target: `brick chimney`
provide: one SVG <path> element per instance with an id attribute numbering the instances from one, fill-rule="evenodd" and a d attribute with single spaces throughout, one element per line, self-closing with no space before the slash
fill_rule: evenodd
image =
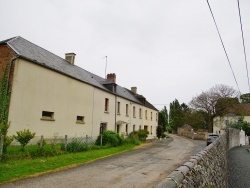
<path id="1" fill-rule="evenodd" d="M 74 53 L 65 53 L 65 60 L 71 64 L 74 65 L 74 62 L 76 54 Z"/>
<path id="2" fill-rule="evenodd" d="M 135 94 L 137 94 L 137 87 L 131 87 L 131 91 Z"/>
<path id="3" fill-rule="evenodd" d="M 111 81 L 115 83 L 116 83 L 116 74 L 114 73 L 109 73 L 111 74 L 107 74 L 107 80 Z"/>

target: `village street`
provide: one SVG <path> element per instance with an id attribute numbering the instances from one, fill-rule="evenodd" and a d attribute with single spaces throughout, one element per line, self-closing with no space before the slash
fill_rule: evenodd
<path id="1" fill-rule="evenodd" d="M 188 139 L 174 135 L 170 135 L 172 138 L 165 139 L 145 146 L 132 151 L 121 153 L 123 154 L 116 155 L 74 168 L 54 173 L 19 181 L 13 183 L 2 185 L 4 187 L 44 187 L 48 188 L 53 187 L 67 188 L 72 187 L 101 188 L 110 187 L 129 188 L 133 187 L 135 188 L 152 187 L 155 185 L 181 164 L 188 160 L 190 156 L 195 154 L 201 150 L 206 146 L 206 142 Z"/>

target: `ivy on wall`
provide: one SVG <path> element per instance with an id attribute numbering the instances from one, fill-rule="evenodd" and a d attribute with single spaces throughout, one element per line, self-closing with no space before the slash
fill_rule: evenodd
<path id="1" fill-rule="evenodd" d="M 9 108 L 10 98 L 8 90 L 8 82 L 7 73 L 7 69 L 4 69 L 3 75 L 0 82 L 0 123 L 3 124 L 7 124 L 8 122 L 8 116 Z"/>

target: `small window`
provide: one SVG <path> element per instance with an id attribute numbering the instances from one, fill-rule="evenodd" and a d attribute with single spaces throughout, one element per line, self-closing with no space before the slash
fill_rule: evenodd
<path id="1" fill-rule="evenodd" d="M 133 116 L 135 119 L 136 115 L 134 114 L 136 114 L 135 110 L 136 112 L 135 107 L 134 105 L 133 107 Z"/>
<path id="2" fill-rule="evenodd" d="M 126 135 L 128 135 L 128 124 L 126 124 Z"/>
<path id="3" fill-rule="evenodd" d="M 42 116 L 41 120 L 55 121 L 54 120 L 54 112 L 44 111 L 42 111 Z"/>
<path id="4" fill-rule="evenodd" d="M 128 116 L 128 104 L 126 104 L 126 116 Z"/>
<path id="5" fill-rule="evenodd" d="M 108 112 L 109 108 L 109 99 L 107 98 L 105 98 L 105 112 Z"/>
<path id="6" fill-rule="evenodd" d="M 157 119 L 158 115 L 156 112 L 156 122 L 158 122 L 158 117 Z"/>
<path id="7" fill-rule="evenodd" d="M 120 112 L 120 102 L 117 102 L 117 113 L 119 116 Z"/>
<path id="8" fill-rule="evenodd" d="M 151 122 L 153 120 L 153 116 L 151 111 Z"/>
<path id="9" fill-rule="evenodd" d="M 84 124 L 85 123 L 84 120 L 84 116 L 77 116 L 76 121 L 76 123 L 79 123 Z"/>
<path id="10" fill-rule="evenodd" d="M 139 112 L 139 117 L 141 120 L 142 116 L 142 111 L 140 107 Z"/>
<path id="11" fill-rule="evenodd" d="M 147 121 L 147 110 L 145 110 L 145 118 Z"/>
<path id="12" fill-rule="evenodd" d="M 135 131 L 135 125 L 133 125 L 133 131 Z"/>

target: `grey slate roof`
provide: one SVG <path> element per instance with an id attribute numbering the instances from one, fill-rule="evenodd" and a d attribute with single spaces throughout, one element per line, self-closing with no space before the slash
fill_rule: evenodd
<path id="1" fill-rule="evenodd" d="M 0 45 L 4 43 L 10 46 L 16 53 L 20 57 L 31 61 L 37 64 L 42 66 L 53 70 L 71 77 L 80 81 L 84 82 L 93 86 L 112 93 L 104 84 L 113 84 L 108 80 L 103 78 L 85 70 L 80 67 L 73 65 L 69 63 L 64 59 L 38 46 L 19 36 L 15 37 L 0 42 Z M 116 84 L 116 94 L 121 97 L 128 99 L 136 103 L 142 104 L 134 95 L 125 88 L 124 88 Z M 147 105 L 147 107 L 157 110 L 154 106 L 149 103 L 151 105 Z"/>

